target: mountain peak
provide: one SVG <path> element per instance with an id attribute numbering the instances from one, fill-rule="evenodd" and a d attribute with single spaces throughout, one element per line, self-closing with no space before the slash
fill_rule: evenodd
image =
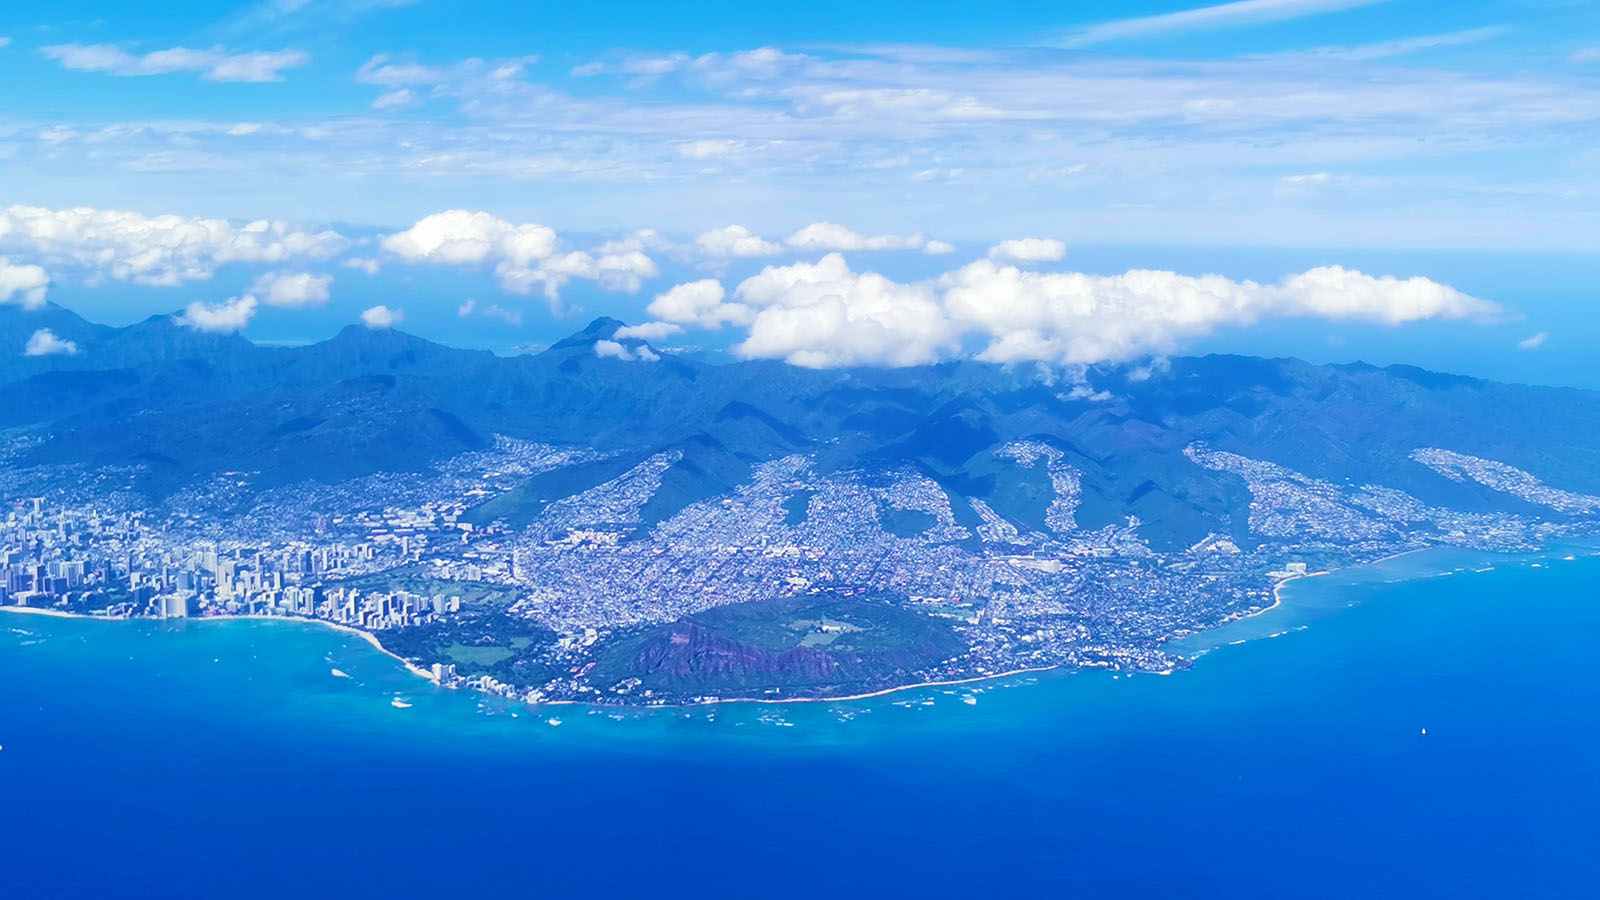
<path id="1" fill-rule="evenodd" d="M 592 345 L 597 341 L 611 339 L 620 328 L 624 327 L 625 323 L 610 317 L 603 316 L 594 319 L 583 329 L 552 345 L 550 349 L 554 350 L 573 347 L 586 347 Z"/>
<path id="2" fill-rule="evenodd" d="M 613 318 L 602 316 L 591 321 L 579 334 L 596 339 L 603 339 L 612 337 L 618 329 L 624 327 L 625 323 Z"/>

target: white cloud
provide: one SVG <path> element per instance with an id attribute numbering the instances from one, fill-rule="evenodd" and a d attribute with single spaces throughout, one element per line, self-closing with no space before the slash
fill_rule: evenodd
<path id="1" fill-rule="evenodd" d="M 74 355 L 78 353 L 79 347 L 75 342 L 59 338 L 49 328 L 43 328 L 35 331 L 28 340 L 24 349 L 24 355 L 32 357 L 54 355 Z"/>
<path id="2" fill-rule="evenodd" d="M 360 271 L 373 276 L 377 275 L 381 269 L 380 263 L 376 258 L 366 257 L 350 257 L 341 262 L 342 266 Z"/>
<path id="3" fill-rule="evenodd" d="M 919 250 L 931 254 L 940 254 L 952 251 L 953 246 L 941 241 L 931 241 L 923 234 L 903 235 L 883 234 L 870 236 L 862 234 L 842 225 L 828 222 L 817 222 L 802 228 L 785 239 L 785 244 L 794 249 L 810 251 L 864 251 Z"/>
<path id="4" fill-rule="evenodd" d="M 963 329 L 988 335 L 991 341 L 979 358 L 999 362 L 1041 360 L 1070 364 L 1087 364 L 1174 352 L 1183 341 L 1203 336 L 1224 325 L 1248 325 L 1270 316 L 1313 316 L 1333 320 L 1359 320 L 1391 325 L 1437 318 L 1480 318 L 1495 314 L 1496 306 L 1424 278 L 1373 277 L 1335 266 L 1312 269 L 1269 286 L 1212 275 L 1196 277 L 1161 271 L 1135 270 L 1116 276 L 1093 276 L 1080 273 L 1035 273 L 982 260 L 945 275 L 940 282 L 949 316 Z"/>
<path id="5" fill-rule="evenodd" d="M 42 47 L 41 52 L 68 70 L 102 72 L 118 76 L 142 76 L 189 72 L 201 72 L 206 80 L 226 82 L 273 82 L 282 80 L 282 70 L 302 66 L 310 61 L 310 55 L 297 49 L 266 52 L 231 53 L 219 47 L 205 50 L 176 47 L 135 56 L 112 44 L 65 44 Z"/>
<path id="6" fill-rule="evenodd" d="M 438 84 L 451 78 L 451 70 L 411 63 L 395 62 L 384 53 L 372 57 L 359 68 L 354 79 L 359 83 L 391 88 Z"/>
<path id="7" fill-rule="evenodd" d="M 853 273 L 841 255 L 831 252 L 818 262 L 768 268 L 739 284 L 734 296 L 754 312 L 746 339 L 734 348 L 743 357 L 780 358 L 796 365 L 814 368 L 862 365 L 906 366 L 930 363 L 959 349 L 959 335 L 942 310 L 930 285 L 902 285 L 875 273 Z"/>
<path id="8" fill-rule="evenodd" d="M 12 38 L 8 36 L 0 36 L 0 48 L 3 48 L 7 46 L 12 42 Z"/>
<path id="9" fill-rule="evenodd" d="M 1499 314 L 1499 308 L 1493 304 L 1465 294 L 1449 286 L 1420 277 L 1401 279 L 1390 276 L 1374 277 L 1338 266 L 1322 266 L 1284 279 L 1264 292 L 1275 311 L 1288 315 L 1306 314 L 1334 320 L 1358 320 L 1394 325 L 1431 319 L 1487 319 Z"/>
<path id="10" fill-rule="evenodd" d="M 713 255 L 735 257 L 754 257 L 775 255 L 784 251 L 782 245 L 766 240 L 751 232 L 748 228 L 738 225 L 731 225 L 723 228 L 707 231 L 697 236 L 695 242 L 698 247 Z"/>
<path id="11" fill-rule="evenodd" d="M 265 273 L 256 278 L 249 292 L 257 296 L 269 306 L 288 307 L 302 307 L 323 305 L 330 299 L 330 287 L 333 276 L 299 272 L 280 271 Z"/>
<path id="12" fill-rule="evenodd" d="M 467 264 L 498 260 L 518 265 L 525 265 L 551 256 L 555 251 L 557 236 L 553 229 L 537 224 L 516 225 L 487 213 L 455 209 L 426 216 L 405 231 L 389 235 L 382 240 L 383 249 L 409 262 L 448 264 Z"/>
<path id="13" fill-rule="evenodd" d="M 1517 345 L 1519 349 L 1527 351 L 1536 350 L 1542 347 L 1546 342 L 1549 336 L 1547 332 L 1540 332 L 1520 341 Z"/>
<path id="14" fill-rule="evenodd" d="M 409 108 L 419 105 L 420 102 L 414 91 L 408 88 L 402 88 L 382 94 L 371 103 L 371 108 L 378 111 L 384 111 Z"/>
<path id="15" fill-rule="evenodd" d="M 726 294 L 722 285 L 712 278 L 677 285 L 656 296 L 646 309 L 653 318 L 670 323 L 691 324 L 703 328 L 715 329 L 726 323 L 745 325 L 750 323 L 754 314 L 750 308 L 742 304 L 725 302 Z"/>
<path id="16" fill-rule="evenodd" d="M 1385 0 L 1238 0 L 1232 2 L 1176 12 L 1109 21 L 1082 29 L 1067 36 L 1061 43 L 1067 47 L 1081 47 L 1117 40 L 1198 30 L 1236 27 L 1289 20 L 1317 14 L 1340 11 L 1373 4 Z"/>
<path id="17" fill-rule="evenodd" d="M 215 304 L 207 304 L 199 301 L 191 302 L 182 314 L 176 317 L 176 322 L 182 326 L 205 332 L 228 333 L 240 331 L 247 326 L 257 310 L 258 302 L 254 296 L 245 295 Z"/>
<path id="18" fill-rule="evenodd" d="M 602 339 L 595 342 L 594 349 L 595 356 L 602 358 L 613 358 L 625 361 L 635 361 L 652 362 L 659 361 L 660 355 L 654 352 L 647 346 L 639 346 L 636 351 L 617 341 L 613 340 Z"/>
<path id="19" fill-rule="evenodd" d="M 1166 355 L 1188 341 L 1228 326 L 1247 326 L 1269 317 L 1310 317 L 1394 325 L 1433 319 L 1490 319 L 1500 311 L 1496 305 L 1424 278 L 1375 277 L 1336 266 L 1315 268 L 1268 285 L 1211 275 L 1198 277 L 1138 269 L 1114 276 L 1035 272 L 985 258 L 927 282 L 904 284 L 875 273 L 854 273 L 839 254 L 828 254 L 820 262 L 768 267 L 740 284 L 729 302 L 716 281 L 693 282 L 660 296 L 649 311 L 659 319 L 712 328 L 729 321 L 748 330 L 734 351 L 751 358 L 777 358 L 806 367 L 921 365 L 956 356 L 969 336 L 989 340 L 978 358 L 999 363 L 1034 362 L 1077 366 Z"/>
<path id="20" fill-rule="evenodd" d="M 1570 62 L 1581 64 L 1600 62 L 1600 47 L 1592 47 L 1578 50 L 1572 53 L 1569 57 Z"/>
<path id="21" fill-rule="evenodd" d="M 47 272 L 38 265 L 15 264 L 4 257 L 0 257 L 0 304 L 11 302 L 15 298 L 24 307 L 32 308 L 43 304 L 50 282 Z M 4 230 L 0 230 L 1 238 Z"/>
<path id="22" fill-rule="evenodd" d="M 1023 238 L 1004 241 L 990 248 L 988 252 L 989 258 L 998 260 L 1020 262 L 1035 262 L 1058 261 L 1066 256 L 1066 247 L 1063 242 L 1051 239 L 1031 238 Z"/>
<path id="23" fill-rule="evenodd" d="M 171 285 L 210 278 L 217 267 L 232 263 L 281 263 L 296 258 L 323 260 L 345 251 L 349 241 L 333 230 L 314 232 L 282 222 L 259 220 L 240 225 L 221 219 L 184 217 L 173 215 L 147 217 L 138 213 L 82 207 L 61 210 L 15 205 L 0 210 L 0 248 L 23 251 L 46 262 L 81 268 L 122 281 L 156 285 Z"/>
<path id="24" fill-rule="evenodd" d="M 528 293 L 541 286 L 554 311 L 561 312 L 559 290 L 573 278 L 593 280 L 610 289 L 632 293 L 638 291 L 644 279 L 654 277 L 659 271 L 649 256 L 632 244 L 614 242 L 597 249 L 595 253 L 562 250 L 555 230 L 539 224 L 515 224 L 483 212 L 456 209 L 426 216 L 407 230 L 387 236 L 380 242 L 383 250 L 409 263 L 445 265 L 491 265 L 503 288 L 516 293 Z"/>
<path id="25" fill-rule="evenodd" d="M 683 333 L 684 329 L 680 325 L 669 322 L 659 321 L 654 321 L 618 328 L 613 337 L 620 338 L 632 338 L 650 341 L 657 341 L 679 334 Z"/>
<path id="26" fill-rule="evenodd" d="M 676 147 L 677 154 L 684 159 L 699 160 L 726 157 L 738 151 L 742 145 L 738 141 L 730 140 L 696 140 L 679 143 Z"/>
<path id="27" fill-rule="evenodd" d="M 367 328 L 377 330 L 390 328 L 402 321 L 404 317 L 403 311 L 398 309 L 391 309 L 384 305 L 377 305 L 364 310 L 361 314 L 361 320 Z"/>

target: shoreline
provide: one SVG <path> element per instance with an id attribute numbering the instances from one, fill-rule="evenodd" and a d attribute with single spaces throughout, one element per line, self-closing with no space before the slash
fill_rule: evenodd
<path id="1" fill-rule="evenodd" d="M 75 613 L 59 610 L 36 607 L 9 605 L 0 606 L 0 611 L 6 611 L 24 614 L 70 619 L 87 619 L 105 621 L 131 621 L 127 616 L 98 616 L 90 614 Z"/>
<path id="2" fill-rule="evenodd" d="M 1063 669 L 1062 663 L 1043 666 L 1025 667 L 992 674 L 941 681 L 928 681 L 839 696 L 817 697 L 728 697 L 657 704 L 620 704 L 596 703 L 586 700 L 552 700 L 533 702 L 512 698 L 503 698 L 532 707 L 580 706 L 595 709 L 623 708 L 639 710 L 700 708 L 726 704 L 756 704 L 775 705 L 805 703 L 842 703 L 878 698 L 902 692 L 982 683 L 1029 674 L 1039 674 Z M 347 624 L 300 616 L 274 616 L 253 614 L 185 617 L 181 621 L 203 622 L 244 620 L 290 622 L 320 626 L 357 637 L 377 651 L 398 663 L 410 673 L 442 689 L 456 690 L 441 683 L 432 673 L 386 648 L 375 634 Z M 1401 557 L 1441 549 L 1442 545 L 1408 549 L 1351 566 L 1288 576 L 1275 582 L 1272 588 L 1273 602 L 1269 605 L 1204 631 L 1216 631 L 1283 607 L 1283 589 L 1294 581 L 1339 574 L 1374 567 Z M 0 610 L 57 618 L 102 621 L 134 621 L 136 617 L 99 615 L 36 607 L 4 605 Z M 1125 674 L 1170 675 L 1171 669 L 1159 672 L 1129 672 Z M 1180 655 L 1192 661 L 1211 651 Z M 1551 552 L 1557 544 L 1553 543 L 1537 552 Z"/>
<path id="3" fill-rule="evenodd" d="M 945 681 L 921 682 L 850 695 L 829 697 L 756 698 L 750 697 L 722 698 L 656 705 L 616 704 L 624 708 L 643 709 L 679 709 L 733 703 L 783 704 L 806 703 L 846 702 L 874 698 L 904 691 L 978 683 L 1026 674 L 1049 672 L 1061 669 L 1060 665 L 1026 667 L 999 673 Z M 374 634 L 346 624 L 299 616 L 272 616 L 253 614 L 186 617 L 176 620 L 165 620 L 148 617 L 150 621 L 216 622 L 239 621 L 269 621 L 311 624 L 359 637 L 379 652 L 401 664 L 406 670 L 438 687 L 444 687 L 431 673 L 387 649 Z M 65 619 L 130 622 L 138 619 L 125 616 L 102 616 L 36 607 L 1 605 L 0 610 Z M 528 706 L 587 706 L 599 709 L 610 708 L 610 704 L 595 704 L 579 700 L 553 700 Z"/>
<path id="4" fill-rule="evenodd" d="M 285 621 L 317 625 L 358 637 L 373 647 L 377 651 L 401 664 L 409 672 L 432 683 L 436 686 L 442 686 L 431 672 L 418 666 L 383 646 L 380 640 L 372 633 L 359 628 L 341 623 L 300 616 L 224 615 L 216 616 L 194 617 L 186 620 L 199 622 L 212 621 L 251 620 L 256 621 Z"/>
<path id="5" fill-rule="evenodd" d="M 1287 576 L 1274 582 L 1272 589 L 1273 602 L 1267 606 L 1218 626 L 1220 628 L 1256 617 L 1281 607 L 1283 603 L 1282 592 L 1292 582 L 1312 578 L 1329 576 L 1378 566 L 1384 563 L 1406 556 L 1440 549 L 1445 545 L 1436 545 L 1405 550 L 1383 556 L 1371 561 L 1343 567 Z"/>
<path id="6" fill-rule="evenodd" d="M 214 622 L 225 621 L 283 621 L 315 625 L 359 637 L 379 652 L 398 662 L 411 673 L 432 683 L 436 686 L 441 686 L 433 673 L 420 667 L 386 648 L 374 634 L 346 624 L 299 616 L 233 615 L 182 617 L 175 619 L 162 619 L 151 617 L 105 616 L 29 606 L 0 605 L 0 611 L 67 619 L 128 622 L 144 619 L 151 621 Z"/>

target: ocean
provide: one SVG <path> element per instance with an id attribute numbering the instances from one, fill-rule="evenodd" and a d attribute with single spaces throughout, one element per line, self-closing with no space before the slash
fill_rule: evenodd
<path id="1" fill-rule="evenodd" d="M 1595 897 L 1600 878 L 1600 604 L 1600 559 L 1587 547 L 1516 556 L 1435 550 L 1286 586 L 1280 608 L 1178 644 L 1201 654 L 1192 668 L 1169 674 L 1052 673 L 901 693 L 852 703 L 740 704 L 651 712 L 509 705 L 432 687 L 356 637 L 312 625 L 281 622 L 105 622 L 0 613 L 0 895 L 8 897 L 652 897 Z"/>

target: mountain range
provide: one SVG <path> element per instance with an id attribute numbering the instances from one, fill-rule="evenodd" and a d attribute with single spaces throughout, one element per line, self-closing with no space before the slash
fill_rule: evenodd
<path id="1" fill-rule="evenodd" d="M 480 519 L 530 520 L 549 500 L 588 489 L 665 450 L 678 451 L 644 513 L 644 524 L 663 521 L 691 503 L 731 491 L 762 461 L 804 451 L 825 471 L 913 467 L 937 481 L 954 498 L 976 499 L 1020 525 L 1043 531 L 1053 494 L 1044 468 L 1019 466 L 1002 449 L 1020 440 L 1043 442 L 1082 474 L 1076 524 L 1091 529 L 1135 519 L 1153 549 L 1180 548 L 1217 533 L 1248 541 L 1249 491 L 1196 465 L 1185 451 L 1195 445 L 1273 463 L 1332 483 L 1377 483 L 1451 510 L 1551 515 L 1552 510 L 1471 479 L 1442 478 L 1410 457 L 1418 447 L 1436 447 L 1512 465 L 1568 490 L 1600 494 L 1600 394 L 1574 389 L 1503 384 L 1400 366 L 1315 365 L 1298 360 L 1209 355 L 1077 371 L 963 361 L 914 368 L 809 370 L 773 361 L 703 362 L 615 335 L 623 323 L 603 317 L 542 352 L 510 357 L 441 345 L 400 331 L 350 326 L 327 341 L 296 347 L 261 347 L 236 334 L 207 334 L 160 315 L 120 329 L 93 324 L 60 306 L 0 307 L 0 429 L 34 436 L 12 465 L 139 466 L 134 486 L 153 500 L 221 472 L 253 471 L 260 487 L 426 469 L 445 458 L 489 445 L 496 435 L 604 451 L 604 459 L 550 472 L 473 512 Z M 25 357 L 21 348 L 40 327 L 76 345 L 76 353 Z M 969 503 L 952 504 L 963 525 L 979 524 Z M 602 340 L 623 346 L 623 354 L 596 352 Z"/>

